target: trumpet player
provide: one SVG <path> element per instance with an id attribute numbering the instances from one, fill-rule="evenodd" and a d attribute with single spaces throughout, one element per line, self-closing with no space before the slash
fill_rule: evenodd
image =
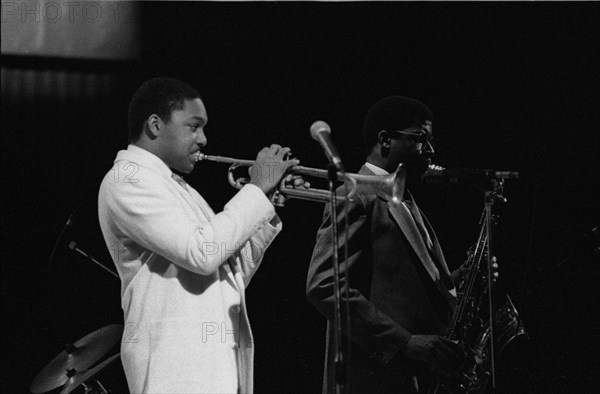
<path id="1" fill-rule="evenodd" d="M 366 150 L 366 161 L 358 174 L 383 175 L 394 172 L 401 163 L 406 174 L 406 188 L 400 205 L 388 204 L 384 196 L 373 193 L 356 196 L 349 204 L 347 214 L 341 204 L 337 209 L 337 222 L 340 229 L 348 218 L 348 257 L 346 261 L 340 256 L 341 317 L 342 324 L 349 318 L 349 328 L 344 324 L 342 347 L 347 356 L 346 342 L 351 342 L 348 380 L 337 384 L 345 384 L 350 393 L 415 393 L 425 388 L 428 372 L 432 366 L 448 372 L 464 358 L 462 350 L 453 342 L 443 337 L 455 302 L 455 292 L 450 273 L 435 232 L 407 189 L 421 181 L 434 153 L 432 142 L 432 113 L 426 105 L 416 100 L 400 96 L 390 96 L 374 104 L 368 112 L 363 126 L 364 146 Z M 318 231 L 307 278 L 307 295 L 312 304 L 328 319 L 326 362 L 323 393 L 336 393 L 334 361 L 334 286 L 331 243 L 331 223 L 328 206 L 326 206 L 323 223 Z M 340 255 L 342 257 L 344 235 L 340 232 Z"/>
<path id="2" fill-rule="evenodd" d="M 245 300 L 245 288 L 258 268 L 266 249 L 281 230 L 282 225 L 267 195 L 276 187 L 289 168 L 298 164 L 298 159 L 284 160 L 291 149 L 274 144 L 259 151 L 250 173 L 250 181 L 224 207 L 222 212 L 215 213 L 198 192 L 180 177 L 193 170 L 199 152 L 208 143 L 204 128 L 208 121 L 207 111 L 199 93 L 189 85 L 171 78 L 157 78 L 144 82 L 133 95 L 128 112 L 129 144 L 126 150 L 119 151 L 112 167 L 101 183 L 98 200 L 101 229 L 122 282 L 121 293 L 125 327 L 121 349 L 121 356 L 130 391 L 136 393 L 251 393 L 253 389 L 253 342 Z M 301 188 L 305 186 L 301 177 L 295 177 L 292 183 Z"/>

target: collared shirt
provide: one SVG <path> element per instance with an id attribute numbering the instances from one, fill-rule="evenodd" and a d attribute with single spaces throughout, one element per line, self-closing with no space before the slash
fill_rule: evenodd
<path id="1" fill-rule="evenodd" d="M 367 162 L 364 165 L 376 175 L 387 175 L 390 173 L 384 169 L 377 166 L 371 163 Z"/>

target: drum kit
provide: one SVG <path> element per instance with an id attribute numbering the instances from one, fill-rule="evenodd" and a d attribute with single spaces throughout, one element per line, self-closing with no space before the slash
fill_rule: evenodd
<path id="1" fill-rule="evenodd" d="M 126 385 L 122 368 L 118 368 L 117 377 L 113 368 L 120 367 L 119 359 L 120 353 L 113 354 L 101 361 L 119 341 L 123 332 L 123 324 L 112 324 L 99 329 L 85 336 L 72 344 L 67 344 L 64 351 L 59 354 L 39 372 L 30 385 L 30 392 L 35 393 L 44 393 L 61 388 L 60 394 L 76 393 L 95 394 L 107 394 L 119 390 L 115 392 L 126 392 Z M 108 387 L 115 384 L 120 387 Z"/>

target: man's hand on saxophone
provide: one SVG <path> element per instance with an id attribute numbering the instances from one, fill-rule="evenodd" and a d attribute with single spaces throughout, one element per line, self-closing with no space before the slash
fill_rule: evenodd
<path id="1" fill-rule="evenodd" d="M 405 356 L 411 359 L 425 362 L 435 367 L 442 373 L 451 376 L 456 374 L 459 366 L 467 357 L 464 349 L 455 342 L 439 335 L 412 335 L 408 342 L 404 351 Z"/>

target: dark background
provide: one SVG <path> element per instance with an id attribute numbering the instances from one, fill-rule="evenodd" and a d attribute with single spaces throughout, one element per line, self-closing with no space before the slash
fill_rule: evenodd
<path id="1" fill-rule="evenodd" d="M 74 341 L 99 328 L 122 321 L 119 281 L 61 243 L 56 259 L 47 258 L 69 215 L 75 210 L 74 223 L 65 236 L 108 265 L 112 265 L 98 225 L 96 206 L 97 190 L 117 151 L 126 147 L 126 107 L 135 87 L 151 76 L 171 76 L 187 81 L 201 91 L 209 114 L 207 153 L 252 159 L 260 148 L 274 142 L 290 146 L 305 166 L 324 168 L 327 160 L 307 129 L 316 119 L 326 120 L 347 167 L 354 172 L 362 165 L 361 125 L 369 106 L 386 95 L 399 94 L 421 99 L 435 112 L 436 163 L 448 167 L 488 168 L 520 171 L 522 179 L 505 184 L 506 205 L 495 207 L 499 220 L 494 241 L 500 264 L 499 288 L 511 294 L 531 339 L 507 351 L 499 361 L 498 392 L 592 392 L 600 388 L 599 298 L 598 236 L 590 231 L 599 224 L 598 158 L 599 148 L 599 3 L 451 3 L 310 4 L 286 3 L 235 4 L 159 3 L 143 4 L 142 59 L 122 62 L 2 56 L 3 66 L 41 71 L 102 72 L 113 80 L 110 93 L 89 98 L 57 100 L 17 97 L 2 101 L 2 313 L 2 392 L 26 392 L 35 375 L 62 350 L 63 343 Z M 322 211 L 322 204 L 292 200 L 279 213 L 285 225 L 248 290 L 249 310 L 256 341 L 256 392 L 319 393 L 322 375 L 325 321 L 307 302 L 304 293 L 306 273 Z M 482 190 L 471 186 L 425 186 L 415 192 L 434 226 L 452 267 L 456 267 L 477 237 L 483 202 Z M 218 211 L 235 192 L 226 182 L 224 165 L 202 162 L 187 179 Z"/>

